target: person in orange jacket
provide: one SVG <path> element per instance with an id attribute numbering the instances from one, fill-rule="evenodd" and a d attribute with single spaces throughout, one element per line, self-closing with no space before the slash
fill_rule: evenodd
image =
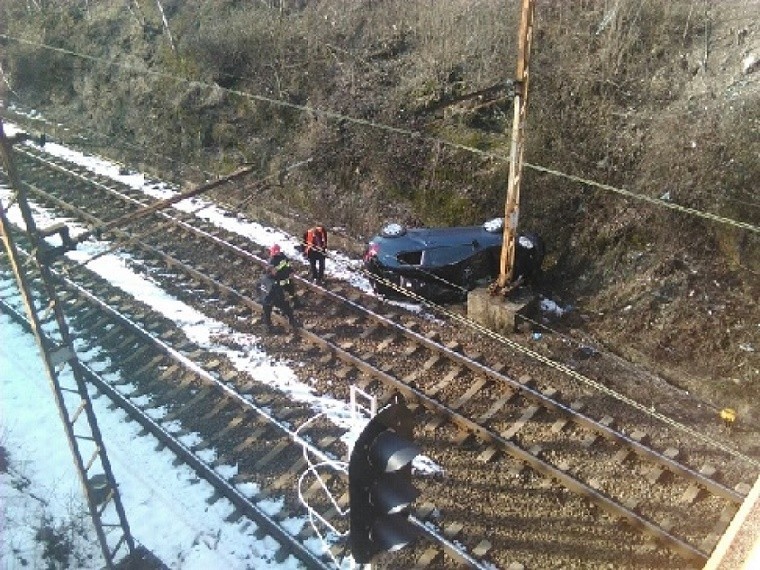
<path id="1" fill-rule="evenodd" d="M 327 244 L 327 232 L 323 225 L 316 225 L 305 232 L 303 240 L 304 247 L 303 252 L 304 256 L 308 259 L 310 266 L 312 279 L 316 282 L 321 283 L 324 278 L 325 263 Z"/>

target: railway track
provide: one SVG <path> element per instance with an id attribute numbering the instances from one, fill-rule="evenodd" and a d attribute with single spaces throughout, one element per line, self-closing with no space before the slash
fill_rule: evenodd
<path id="1" fill-rule="evenodd" d="M 440 529 L 440 536 L 461 545 L 474 559 L 504 567 L 526 563 L 531 566 L 566 564 L 582 550 L 591 566 L 618 562 L 622 546 L 633 565 L 668 566 L 697 565 L 704 561 L 740 503 L 757 468 L 673 429 L 588 389 L 554 369 L 451 324 L 415 315 L 357 291 L 344 282 L 331 281 L 324 288 L 299 279 L 303 328 L 261 341 L 269 354 L 304 363 L 298 374 L 311 382 L 317 392 L 346 402 L 350 384 L 357 384 L 386 401 L 400 394 L 415 406 L 422 449 L 444 469 L 445 475 L 422 480 L 424 500 L 417 513 L 418 520 Z M 182 211 L 160 212 L 110 234 L 129 250 L 134 268 L 151 276 L 176 296 L 241 333 L 260 334 L 259 307 L 251 292 L 263 261 L 253 243 L 198 216 L 205 204 L 197 203 Z M 34 201 L 91 227 L 128 215 L 151 202 L 143 192 L 94 175 L 76 166 L 28 149 L 18 167 Z M 434 567 L 448 563 L 458 554 L 431 541 L 397 555 L 394 563 Z M 197 363 L 243 395 L 256 384 L 249 379 L 238 385 L 239 370 L 213 355 Z M 143 371 L 167 390 L 166 405 L 195 399 L 190 384 L 165 379 L 167 367 Z M 211 434 L 231 431 L 224 405 L 210 406 L 204 424 L 212 425 Z M 294 410 L 288 400 L 272 395 L 267 409 Z M 165 342 L 183 342 L 166 322 Z M 306 421 L 307 411 L 297 412 L 291 422 Z M 126 345 L 111 347 L 119 353 Z"/>
<path id="2" fill-rule="evenodd" d="M 314 424 L 314 410 L 285 396 L 281 391 L 255 385 L 255 380 L 238 372 L 233 383 L 227 376 L 214 374 L 221 358 L 183 338 L 179 351 L 165 341 L 182 336 L 166 318 L 135 300 L 126 297 L 112 285 L 92 275 L 76 274 L 76 280 L 56 275 L 73 329 L 77 332 L 77 350 L 83 357 L 88 382 L 144 428 L 144 435 L 151 435 L 176 455 L 179 462 L 190 467 L 216 491 L 206 502 L 225 500 L 235 506 L 231 519 L 249 518 L 280 546 L 275 558 L 295 557 L 307 568 L 332 568 L 345 553 L 344 541 L 335 541 L 333 556 L 315 552 L 315 531 L 307 524 L 299 492 L 338 529 L 346 532 L 345 516 L 330 511 L 329 500 L 316 496 L 320 488 L 313 477 L 297 488 L 294 482 L 303 479 L 306 467 L 312 463 L 340 463 L 346 451 L 336 435 L 336 427 L 328 421 Z M 6 271 L 0 274 L 0 310 L 28 328 L 12 274 Z M 472 568 L 484 567 L 461 547 L 449 543 L 440 533 L 419 524 L 421 531 L 452 558 Z M 331 492 L 341 497 L 345 509 L 347 488 L 344 481 L 327 472 L 323 477 L 333 482 Z M 285 497 L 281 510 L 274 517 L 256 503 Z M 293 518 L 304 522 L 300 532 L 292 533 Z M 312 551 L 302 544 L 312 538 Z M 223 476 L 236 465 L 234 476 Z"/>

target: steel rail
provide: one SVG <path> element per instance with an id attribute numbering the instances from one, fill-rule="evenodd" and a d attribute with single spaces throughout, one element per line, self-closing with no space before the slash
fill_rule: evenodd
<path id="1" fill-rule="evenodd" d="M 310 569 L 328 570 L 333 566 L 323 561 L 304 546 L 290 534 L 270 516 L 236 489 L 189 449 L 131 402 L 83 362 L 82 369 L 88 382 L 106 395 L 144 428 L 179 457 L 224 497 L 228 499 L 240 512 L 263 527 L 266 531 Z M 321 451 L 313 447 L 286 427 L 278 420 L 227 387 L 189 359 L 183 356 L 134 322 L 70 280 L 57 275 L 56 277 L 77 293 L 121 323 L 127 328 L 137 333 L 143 340 L 151 342 L 167 355 L 208 382 L 223 390 L 229 396 L 234 396 L 246 409 L 250 409 L 287 434 L 295 443 L 312 447 L 312 452 L 324 455 Z M 27 320 L 0 297 L 0 307 L 27 330 L 32 330 Z"/>
<path id="2" fill-rule="evenodd" d="M 373 318 L 381 320 L 401 333 L 434 350 L 443 352 L 453 359 L 473 370 L 509 384 L 540 402 L 543 406 L 565 415 L 580 423 L 579 417 L 588 422 L 587 426 L 607 437 L 635 449 L 637 453 L 658 462 L 664 462 L 667 468 L 689 479 L 695 479 L 715 494 L 734 502 L 742 500 L 740 495 L 693 471 L 599 423 L 578 413 L 532 389 L 469 358 L 403 327 L 376 313 L 367 309 L 324 288 L 302 280 L 307 287 L 332 296 L 336 299 Z M 151 246 L 141 245 L 152 250 L 170 265 L 178 265 L 195 277 L 217 288 L 224 294 L 237 298 L 250 307 L 258 309 L 260 305 L 241 293 L 206 276 Z M 265 263 L 262 259 L 218 237 L 193 227 L 181 221 L 176 221 L 188 230 L 211 239 L 224 246 L 232 248 L 261 264 Z M 647 526 L 648 522 L 629 510 L 631 522 L 641 521 L 641 527 L 666 541 L 670 534 L 655 526 L 651 528 Z M 600 494 L 584 485 L 574 490 L 572 481 L 568 481 L 568 487 L 583 495 L 594 497 Z M 687 555 L 702 559 L 705 554 L 686 544 L 684 551 Z M 473 423 L 469 428 L 473 433 L 481 435 L 482 439 L 489 440 L 483 433 L 483 428 Z M 301 331 L 318 345 L 321 338 L 304 329 Z M 550 475 L 561 480 L 566 476 L 549 465 L 548 467 L 556 470 Z M 342 351 L 338 347 L 334 347 L 336 355 L 341 355 Z M 600 496 L 596 499 L 604 503 L 607 499 Z M 618 506 L 613 510 L 619 515 Z"/>
<path id="3" fill-rule="evenodd" d="M 526 395 L 535 402 L 608 439 L 630 448 L 637 454 L 662 466 L 672 472 L 697 483 L 712 493 L 738 506 L 744 501 L 744 495 L 653 449 L 537 391 L 495 370 L 399 324 L 327 289 L 295 275 L 292 277 L 303 286 L 330 297 L 384 324 L 417 343 L 437 352 L 441 352 L 451 359 L 479 374 L 483 374 L 496 381 L 504 383 Z M 262 266 L 266 264 L 266 260 L 202 229 L 196 228 L 184 221 L 174 218 L 164 211 L 159 213 L 194 235 L 208 239 Z M 196 278 L 207 281 L 221 291 L 233 296 L 238 293 L 231 288 L 215 280 L 209 278 L 152 246 L 143 243 L 139 246 L 149 248 L 153 254 L 163 257 L 170 265 L 181 265 Z M 40 194 L 66 208 L 73 208 L 61 200 L 38 188 L 31 186 L 31 190 Z M 134 202 L 134 199 L 112 189 L 108 190 Z M 120 230 L 111 230 L 115 233 L 128 236 Z M 251 308 L 260 309 L 260 305 L 252 306 L 244 301 Z M 83 215 L 87 215 L 77 208 L 77 212 Z M 99 218 L 91 217 L 95 222 Z"/>
<path id="4" fill-rule="evenodd" d="M 94 295 L 75 282 L 53 270 L 53 275 L 78 295 L 108 314 L 144 340 L 153 344 L 163 353 L 201 378 L 208 383 L 213 385 L 246 408 L 251 410 L 282 431 L 292 440 L 310 453 L 324 462 L 334 462 L 336 458 L 328 455 L 292 430 L 265 410 L 245 398 L 194 362 Z M 279 533 L 277 523 L 241 495 L 183 445 L 151 419 L 143 414 L 123 396 L 87 368 L 85 373 L 95 375 L 92 379 L 94 385 L 104 391 L 143 426 L 174 452 L 182 458 L 205 479 L 209 481 L 223 496 L 228 498 L 242 513 L 263 525 L 274 535 Z M 412 517 L 412 523 L 419 527 L 420 532 L 437 542 L 447 554 L 467 567 L 486 570 L 490 567 L 487 563 L 477 560 L 461 546 L 449 540 L 429 524 Z M 306 564 L 314 557 L 310 553 L 305 561 L 297 551 L 293 553 Z M 228 292 L 232 295 L 241 295 L 232 289 Z M 231 496 L 227 489 L 232 489 L 234 493 Z M 0 305 L 7 306 L 1 299 Z M 280 540 L 288 540 L 287 535 Z"/>

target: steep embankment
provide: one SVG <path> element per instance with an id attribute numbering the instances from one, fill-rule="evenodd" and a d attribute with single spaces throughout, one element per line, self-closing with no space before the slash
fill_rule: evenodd
<path id="1" fill-rule="evenodd" d="M 165 3 L 168 29 L 151 3 L 36 3 L 8 0 L 2 6 L 4 97 L 39 110 L 73 130 L 54 129 L 53 135 L 177 180 L 198 180 L 246 162 L 259 165 L 258 179 L 310 157 L 312 161 L 256 191 L 256 202 L 298 232 L 302 220 L 316 216 L 331 226 L 345 228 L 346 243 L 356 247 L 386 219 L 431 225 L 476 223 L 503 210 L 511 115 L 509 79 L 516 61 L 517 5 L 505 12 L 503 1 L 467 2 L 303 2 L 274 10 L 265 3 L 201 2 Z M 760 393 L 759 288 L 760 250 L 757 232 L 625 197 L 600 187 L 530 169 L 537 165 L 729 219 L 760 225 L 757 189 L 760 178 L 760 72 L 746 63 L 760 56 L 759 0 L 646 2 L 537 2 L 521 212 L 521 226 L 541 231 L 549 246 L 545 293 L 577 309 L 551 326 L 577 330 L 717 405 L 733 405 L 746 418 Z M 249 198 L 250 187 L 240 187 L 240 194 L 219 197 L 233 204 Z"/>

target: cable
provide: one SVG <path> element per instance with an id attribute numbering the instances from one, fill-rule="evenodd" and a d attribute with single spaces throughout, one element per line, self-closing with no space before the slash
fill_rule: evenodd
<path id="1" fill-rule="evenodd" d="M 18 42 L 133 71 L 203 87 L 220 89 L 228 93 L 278 106 L 285 107 L 334 119 L 441 144 L 493 159 L 508 160 L 508 156 L 490 152 L 439 138 L 423 136 L 419 132 L 352 117 L 331 111 L 322 110 L 273 98 L 208 84 L 162 72 L 145 69 L 139 69 L 134 66 L 110 61 L 69 50 L 1 34 L 0 38 Z M 415 295 L 417 301 L 434 308 L 445 315 L 464 324 L 580 381 L 700 440 L 756 466 L 760 463 L 657 412 L 653 412 L 643 405 L 604 386 L 576 372 L 569 368 L 500 335 L 467 318 L 452 312 L 426 299 Z M 677 204 L 661 199 L 635 193 L 631 191 L 562 172 L 558 170 L 525 162 L 524 166 L 537 171 L 616 193 L 629 198 L 642 201 L 756 233 L 760 233 L 760 227 Z M 409 292 L 386 280 L 391 289 L 404 291 L 408 296 Z"/>
<path id="2" fill-rule="evenodd" d="M 684 213 L 725 224 L 756 233 L 760 233 L 760 227 L 744 222 L 738 221 L 674 203 L 666 200 L 632 192 L 632 191 L 597 182 L 574 175 L 561 172 L 557 170 L 525 162 L 524 166 L 532 169 L 541 172 L 564 178 L 572 181 L 610 191 L 634 199 L 665 207 Z"/>
<path id="3" fill-rule="evenodd" d="M 16 37 L 0 34 L 0 38 L 26 44 L 103 64 L 189 84 L 194 86 L 218 89 L 231 94 L 276 106 L 288 108 L 315 115 L 319 115 L 338 121 L 343 121 L 450 147 L 495 160 L 508 161 L 509 155 L 484 151 L 477 148 L 436 137 L 425 136 L 418 131 L 400 127 L 396 127 L 327 110 L 323 110 L 274 98 L 223 87 L 181 77 L 168 73 L 146 69 L 127 64 L 105 60 L 101 58 Z M 616 193 L 626 197 L 699 217 L 756 233 L 760 233 L 760 227 L 750 224 L 678 204 L 662 199 L 652 197 L 559 171 L 555 169 L 525 162 L 524 166 L 537 171 Z"/>
<path id="4" fill-rule="evenodd" d="M 453 312 L 441 305 L 401 287 L 390 281 L 374 274 L 363 268 L 358 271 L 372 281 L 379 282 L 383 285 L 404 295 L 424 305 L 435 312 L 439 313 L 513 349 L 594 389 L 623 403 L 628 405 L 650 417 L 691 436 L 732 456 L 740 459 L 756 467 L 760 467 L 760 462 L 659 412 L 592 379 L 576 371 L 564 364 L 558 362 L 516 342 L 509 339 L 501 334 L 486 327 L 468 317 Z"/>

